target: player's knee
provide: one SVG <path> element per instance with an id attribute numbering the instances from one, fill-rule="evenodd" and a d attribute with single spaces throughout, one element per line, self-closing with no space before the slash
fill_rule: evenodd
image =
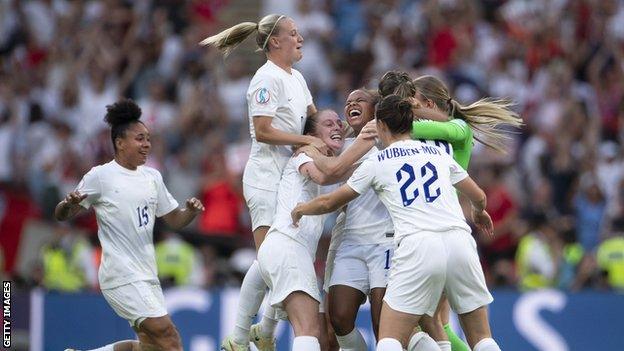
<path id="1" fill-rule="evenodd" d="M 345 335 L 352 331 L 355 326 L 354 316 L 346 310 L 341 310 L 339 309 L 330 314 L 330 320 L 333 328 L 337 335 Z"/>
<path id="2" fill-rule="evenodd" d="M 182 350 L 182 345 L 180 337 L 178 331 L 172 323 L 164 323 L 155 327 L 150 330 L 150 334 L 152 338 L 160 349 L 167 350 Z"/>

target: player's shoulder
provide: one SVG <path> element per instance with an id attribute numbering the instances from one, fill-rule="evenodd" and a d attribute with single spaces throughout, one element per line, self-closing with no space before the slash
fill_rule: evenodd
<path id="1" fill-rule="evenodd" d="M 451 120 L 450 119 L 449 123 L 452 123 L 457 125 L 463 128 L 468 129 L 470 128 L 466 121 L 460 118 L 455 118 Z"/>
<path id="2" fill-rule="evenodd" d="M 267 63 L 266 63 L 259 68 L 254 75 L 252 79 L 252 81 L 262 79 L 279 80 L 281 75 L 279 74 L 281 73 L 275 65 L 270 63 L 268 60 Z"/>
<path id="3" fill-rule="evenodd" d="M 301 72 L 294 68 L 292 68 L 291 71 L 293 76 L 297 78 L 305 81 L 305 80 Z"/>
<path id="4" fill-rule="evenodd" d="M 99 177 L 100 176 L 105 175 L 114 171 L 116 167 L 115 166 L 114 160 L 111 161 L 100 165 L 93 166 L 86 174 L 86 175 Z"/>
<path id="5" fill-rule="evenodd" d="M 139 166 L 141 171 L 142 172 L 155 179 L 162 179 L 162 177 L 161 172 L 156 169 L 148 166 L 142 165 L 144 166 Z"/>

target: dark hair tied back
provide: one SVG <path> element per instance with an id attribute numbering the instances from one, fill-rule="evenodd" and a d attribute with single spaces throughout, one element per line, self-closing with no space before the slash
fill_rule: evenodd
<path id="1" fill-rule="evenodd" d="M 109 124 L 112 127 L 119 125 L 135 122 L 139 121 L 142 112 L 140 108 L 133 100 L 129 99 L 125 99 L 117 102 L 111 105 L 106 105 L 107 112 L 105 118 L 105 122 Z"/>
<path id="2" fill-rule="evenodd" d="M 393 134 L 403 134 L 411 131 L 413 119 L 412 105 L 408 100 L 404 99 L 397 95 L 391 94 L 382 99 L 381 102 L 377 105 L 376 112 L 376 118 L 385 124 Z"/>
<path id="3" fill-rule="evenodd" d="M 142 113 L 140 108 L 132 99 L 123 99 L 111 105 L 106 105 L 107 112 L 104 119 L 106 123 L 111 126 L 111 139 L 116 152 L 116 147 L 115 140 L 118 138 L 123 138 L 128 127 L 135 123 L 141 123 L 140 118 Z"/>

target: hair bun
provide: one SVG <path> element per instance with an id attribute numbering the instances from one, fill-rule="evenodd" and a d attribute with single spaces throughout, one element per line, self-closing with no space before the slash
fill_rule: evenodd
<path id="1" fill-rule="evenodd" d="M 107 113 L 104 119 L 110 126 L 114 126 L 128 123 L 132 122 L 139 121 L 142 112 L 139 106 L 131 99 L 125 99 L 115 103 L 111 105 L 106 105 Z"/>
<path id="2" fill-rule="evenodd" d="M 412 110 L 412 106 L 411 102 L 405 99 L 401 98 L 398 103 L 397 106 L 400 112 L 404 113 Z"/>

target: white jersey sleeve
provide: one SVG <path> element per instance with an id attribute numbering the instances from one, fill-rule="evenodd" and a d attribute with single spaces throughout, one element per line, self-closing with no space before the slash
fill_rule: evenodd
<path id="1" fill-rule="evenodd" d="M 303 174 L 300 169 L 301 166 L 307 163 L 312 162 L 313 162 L 313 159 L 308 156 L 304 153 L 302 153 L 292 158 L 294 159 L 293 160 L 294 166 L 298 173 L 303 175 Z"/>
<path id="2" fill-rule="evenodd" d="M 102 191 L 102 187 L 97 172 L 98 167 L 93 167 L 89 172 L 84 175 L 82 179 L 79 183 L 75 190 L 82 194 L 87 194 L 87 197 L 79 203 L 83 208 L 88 209 L 99 200 Z"/>
<path id="3" fill-rule="evenodd" d="M 375 165 L 370 157 L 362 163 L 355 171 L 351 177 L 347 180 L 347 185 L 359 194 L 363 194 L 371 188 L 374 188 L 375 170 Z"/>
<path id="4" fill-rule="evenodd" d="M 261 116 L 275 117 L 279 107 L 280 85 L 278 81 L 278 77 L 264 74 L 259 78 L 254 77 L 250 84 L 249 90 L 252 94 L 248 100 L 250 114 L 252 117 Z"/>
<path id="5" fill-rule="evenodd" d="M 161 173 L 155 170 L 156 176 L 157 204 L 155 213 L 157 217 L 161 217 L 167 214 L 176 209 L 179 205 L 177 201 L 173 197 L 168 190 L 165 185 Z"/>
<path id="6" fill-rule="evenodd" d="M 453 158 L 449 156 L 450 160 L 450 172 L 451 184 L 455 184 L 463 180 L 468 177 L 468 175 L 467 171 L 462 168 Z"/>

